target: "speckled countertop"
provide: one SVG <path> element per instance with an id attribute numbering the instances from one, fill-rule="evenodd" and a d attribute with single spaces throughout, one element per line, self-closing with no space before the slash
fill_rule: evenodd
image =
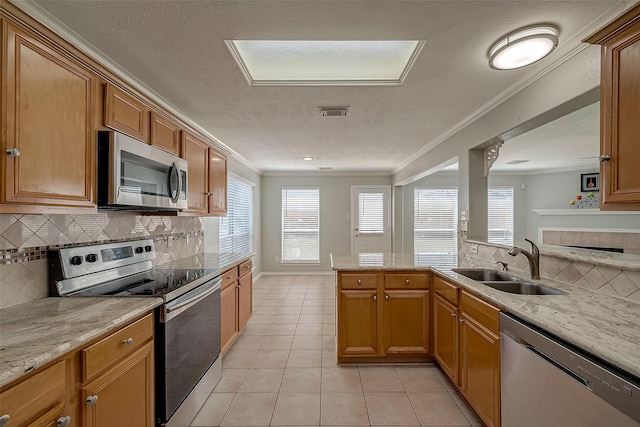
<path id="1" fill-rule="evenodd" d="M 81 347 L 92 340 L 109 331 L 118 328 L 131 320 L 144 314 L 162 303 L 162 299 L 149 297 L 129 297 L 125 298 L 111 297 L 64 297 L 60 298 L 46 298 L 0 310 L 0 388 L 21 376 L 73 350 Z"/>
<path id="2" fill-rule="evenodd" d="M 518 317 L 547 331 L 635 376 L 640 377 L 640 304 L 623 299 L 596 293 L 591 291 L 562 283 L 548 280 L 532 281 L 566 291 L 567 295 L 519 295 L 502 292 L 465 277 L 445 268 L 430 266 L 423 262 L 414 262 L 414 254 L 385 254 L 381 260 L 361 261 L 358 256 L 337 254 L 331 254 L 332 268 L 338 271 L 353 271 L 376 270 L 393 271 L 410 269 L 415 270 L 432 271 L 441 276 L 452 280 L 460 286 Z"/>

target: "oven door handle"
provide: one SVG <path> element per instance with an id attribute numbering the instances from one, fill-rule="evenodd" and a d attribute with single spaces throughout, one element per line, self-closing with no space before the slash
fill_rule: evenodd
<path id="1" fill-rule="evenodd" d="M 220 289 L 221 285 L 221 277 L 210 281 L 202 285 L 195 290 L 186 294 L 167 304 L 166 304 L 162 321 L 164 323 L 183 312 Z"/>

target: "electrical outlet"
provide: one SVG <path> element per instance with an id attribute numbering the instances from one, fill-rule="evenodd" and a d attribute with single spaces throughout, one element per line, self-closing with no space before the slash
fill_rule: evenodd
<path id="1" fill-rule="evenodd" d="M 471 245 L 470 250 L 471 253 L 476 254 L 478 253 L 478 246 L 476 245 Z"/>

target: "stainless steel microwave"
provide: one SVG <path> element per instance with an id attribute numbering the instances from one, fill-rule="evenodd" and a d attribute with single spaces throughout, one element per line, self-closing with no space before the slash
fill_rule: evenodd
<path id="1" fill-rule="evenodd" d="M 187 176 L 188 162 L 174 155 L 118 132 L 110 131 L 98 131 L 98 207 L 102 209 L 121 209 L 151 211 L 187 209 Z"/>

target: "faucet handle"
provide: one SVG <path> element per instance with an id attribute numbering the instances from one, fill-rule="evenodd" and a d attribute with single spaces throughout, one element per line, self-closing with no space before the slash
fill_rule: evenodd
<path id="1" fill-rule="evenodd" d="M 508 271 L 508 263 L 501 261 L 497 261 L 496 264 L 500 264 L 500 269 L 503 271 Z"/>

